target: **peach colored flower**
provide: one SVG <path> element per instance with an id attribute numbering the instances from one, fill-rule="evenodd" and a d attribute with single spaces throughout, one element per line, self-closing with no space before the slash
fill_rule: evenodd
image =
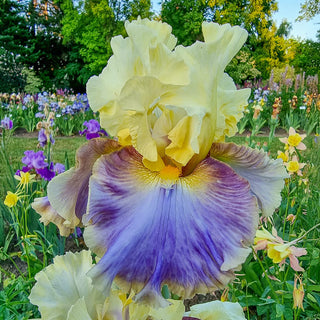
<path id="1" fill-rule="evenodd" d="M 281 151 L 276 152 L 278 153 L 277 159 L 278 158 L 282 159 L 284 163 L 287 163 L 289 159 L 289 155 L 288 151 L 283 152 Z"/>
<path id="2" fill-rule="evenodd" d="M 296 309 L 296 308 L 301 309 L 304 311 L 303 304 L 304 294 L 304 290 L 302 280 L 300 276 L 295 275 L 294 285 L 293 294 L 293 301 L 294 303 L 293 308 Z M 297 280 L 299 280 L 299 288 L 297 288 Z"/>
<path id="3" fill-rule="evenodd" d="M 290 242 L 286 242 L 281 238 L 277 234 L 277 232 L 273 227 L 272 234 L 265 229 L 263 227 L 262 230 L 257 230 L 255 239 L 254 240 L 254 251 L 263 250 L 267 249 L 267 254 L 269 258 L 273 260 L 273 262 L 282 266 L 285 262 L 288 257 L 289 259 L 291 268 L 296 271 L 305 271 L 299 264 L 297 257 L 308 254 L 305 248 L 298 248 L 293 245 L 300 239 L 300 238 Z"/>
<path id="4" fill-rule="evenodd" d="M 305 145 L 302 141 L 306 136 L 306 134 L 299 135 L 295 130 L 294 128 L 290 127 L 289 131 L 289 135 L 288 138 L 280 138 L 279 140 L 287 145 L 289 145 L 289 151 L 294 151 L 294 147 L 295 148 L 299 150 L 306 150 L 306 146 Z"/>
<path id="5" fill-rule="evenodd" d="M 286 221 L 290 221 L 290 224 L 293 224 L 296 218 L 296 215 L 290 214 L 289 214 L 286 219 Z"/>
<path id="6" fill-rule="evenodd" d="M 302 169 L 303 169 L 305 165 L 305 163 L 299 163 L 297 156 L 293 156 L 291 161 L 287 162 L 285 165 L 289 174 L 292 175 L 292 174 L 296 174 L 300 176 L 302 176 L 301 168 Z"/>

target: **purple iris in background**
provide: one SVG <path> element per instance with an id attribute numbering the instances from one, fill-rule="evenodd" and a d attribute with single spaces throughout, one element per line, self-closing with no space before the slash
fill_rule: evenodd
<path id="1" fill-rule="evenodd" d="M 58 174 L 60 174 L 64 172 L 65 171 L 65 167 L 64 165 L 60 163 L 56 163 L 54 166 L 54 171 Z"/>
<path id="2" fill-rule="evenodd" d="M 11 130 L 13 127 L 13 122 L 8 116 L 4 116 L 6 117 L 2 120 L 1 121 L 1 127 L 7 130 Z"/>
<path id="3" fill-rule="evenodd" d="M 38 112 L 35 114 L 35 118 L 40 118 L 44 119 L 46 117 L 45 114 L 41 113 L 42 112 Z"/>
<path id="4" fill-rule="evenodd" d="M 38 169 L 36 171 L 42 178 L 48 181 L 52 180 L 52 177 L 53 179 L 55 175 L 53 162 L 51 162 L 49 167 L 46 167 Z"/>
<path id="5" fill-rule="evenodd" d="M 17 171 L 16 174 L 20 176 L 20 171 L 25 172 L 27 172 L 33 170 L 38 174 L 44 179 L 48 181 L 49 181 L 57 174 L 55 173 L 59 174 L 65 171 L 65 169 L 64 165 L 60 163 L 56 163 L 55 166 L 51 161 L 50 165 L 46 162 L 45 161 L 45 156 L 43 151 L 34 152 L 33 150 L 28 150 L 24 152 L 25 155 L 26 156 L 22 158 L 22 163 L 26 164 L 25 165 L 22 169 Z"/>
<path id="6" fill-rule="evenodd" d="M 43 151 L 34 152 L 33 150 L 28 150 L 24 152 L 25 156 L 25 157 L 22 158 L 22 163 L 24 163 L 25 164 L 27 169 L 31 170 L 33 169 L 38 170 L 36 169 L 41 169 L 48 166 L 48 163 L 45 162 L 45 158 L 44 153 Z"/>
<path id="7" fill-rule="evenodd" d="M 45 147 L 45 144 L 46 146 L 48 141 L 47 136 L 45 132 L 45 129 L 41 128 L 38 135 L 38 139 L 40 147 Z M 50 141 L 52 145 L 53 143 L 54 145 L 55 141 L 50 133 Z"/>
<path id="8" fill-rule="evenodd" d="M 79 131 L 79 134 L 82 135 L 86 134 L 86 139 L 89 140 L 100 137 L 100 134 L 106 136 L 108 135 L 106 131 L 100 128 L 100 125 L 98 121 L 93 119 L 86 121 L 82 124 L 88 128 L 83 130 L 84 131 Z"/>

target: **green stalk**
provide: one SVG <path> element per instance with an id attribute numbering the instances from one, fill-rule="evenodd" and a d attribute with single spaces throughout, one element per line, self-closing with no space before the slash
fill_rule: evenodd
<path id="1" fill-rule="evenodd" d="M 256 259 L 258 261 L 261 268 L 266 277 L 265 277 L 273 294 L 275 300 L 279 303 L 278 297 L 276 293 L 268 276 L 267 275 L 266 269 L 264 267 L 261 261 L 254 250 L 252 246 L 251 247 L 251 248 Z"/>

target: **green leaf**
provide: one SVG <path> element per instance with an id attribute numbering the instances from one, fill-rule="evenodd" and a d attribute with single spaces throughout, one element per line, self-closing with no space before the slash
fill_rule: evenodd
<path id="1" fill-rule="evenodd" d="M 281 304 L 276 304 L 276 315 L 277 317 L 281 317 L 284 313 L 285 309 L 285 306 Z"/>

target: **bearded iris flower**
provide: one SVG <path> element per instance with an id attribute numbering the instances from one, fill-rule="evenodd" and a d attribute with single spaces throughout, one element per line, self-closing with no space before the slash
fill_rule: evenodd
<path id="1" fill-rule="evenodd" d="M 104 129 L 100 129 L 100 125 L 98 121 L 93 119 L 84 122 L 83 125 L 83 126 L 88 127 L 82 131 L 79 131 L 79 134 L 82 135 L 86 134 L 86 139 L 89 140 L 91 139 L 100 137 L 100 135 L 104 135 L 107 136 L 107 134 Z"/>
<path id="2" fill-rule="evenodd" d="M 190 47 L 177 46 L 169 24 L 141 19 L 126 24 L 127 38 L 116 36 L 111 41 L 113 55 L 100 76 L 91 77 L 86 86 L 91 109 L 100 113 L 101 126 L 116 139 L 104 138 L 91 139 L 77 151 L 77 166 L 54 178 L 48 185 L 48 198 L 39 198 L 33 206 L 47 221 L 59 219 L 71 230 L 77 226 L 85 226 L 84 237 L 87 246 L 102 259 L 87 272 L 96 287 L 103 292 L 109 292 L 114 279 L 128 290 L 132 289 L 137 293 L 134 300 L 164 307 L 168 302 L 161 297 L 161 286 L 167 284 L 172 292 L 182 297 L 223 288 L 234 278 L 234 273 L 249 255 L 257 227 L 259 212 L 269 217 L 281 201 L 280 193 L 287 175 L 281 159 L 272 160 L 262 151 L 224 142 L 224 137 L 234 135 L 244 107 L 250 94 L 249 89 L 238 90 L 224 69 L 246 40 L 247 32 L 241 28 L 203 22 L 204 42 L 197 42 Z"/>
<path id="3" fill-rule="evenodd" d="M 2 129 L 11 130 L 13 127 L 13 121 L 7 116 L 6 115 L 2 121 L 1 119 L 1 125 L 0 127 L 4 128 Z"/>

